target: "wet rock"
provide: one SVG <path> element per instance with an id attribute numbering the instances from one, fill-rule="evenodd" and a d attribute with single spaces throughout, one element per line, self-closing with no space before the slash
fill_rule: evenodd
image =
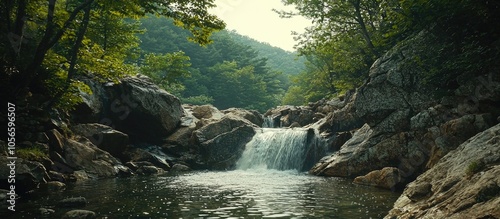
<path id="1" fill-rule="evenodd" d="M 170 165 L 167 160 L 168 156 L 162 152 L 161 148 L 160 148 L 156 146 L 150 146 L 146 148 L 134 148 L 126 152 L 129 160 L 136 163 L 139 162 L 147 162 L 164 170 L 168 170 L 170 169 Z"/>
<path id="2" fill-rule="evenodd" d="M 57 191 L 64 190 L 66 188 L 66 184 L 63 183 L 58 181 L 50 181 L 46 183 L 46 186 L 49 191 Z"/>
<path id="3" fill-rule="evenodd" d="M 67 198 L 60 201 L 57 204 L 58 207 L 68 208 L 72 208 L 85 207 L 87 204 L 87 199 L 83 197 L 73 197 L 71 198 Z"/>
<path id="4" fill-rule="evenodd" d="M 43 218 L 45 218 L 49 217 L 49 216 L 54 214 L 56 212 L 52 209 L 43 208 L 39 208 L 38 211 L 39 211 L 39 215 Z"/>
<path id="5" fill-rule="evenodd" d="M 497 207 L 500 206 L 500 166 L 500 147 L 498 146 L 500 142 L 500 123 L 476 135 L 465 142 L 442 158 L 439 162 L 408 185 L 401 196 L 396 202 L 393 208 L 385 218 L 466 218 L 500 218 L 500 212 Z"/>
<path id="6" fill-rule="evenodd" d="M 142 166 L 138 168 L 136 172 L 140 175 L 155 175 L 164 173 L 166 172 L 162 169 L 155 166 Z"/>
<path id="7" fill-rule="evenodd" d="M 70 211 L 65 213 L 62 217 L 62 219 L 95 219 L 96 217 L 96 213 L 91 211 L 85 210 L 72 210 Z"/>
<path id="8" fill-rule="evenodd" d="M 403 182 L 402 177 L 399 171 L 399 169 L 392 167 L 387 167 L 380 170 L 376 170 L 371 172 L 366 175 L 357 177 L 354 179 L 354 183 L 357 184 L 365 185 L 383 188 L 386 189 L 395 189 L 396 185 L 397 185 L 402 182 Z"/>
<path id="9" fill-rule="evenodd" d="M 180 172 L 184 172 L 191 171 L 191 168 L 185 165 L 181 164 L 176 164 L 174 165 L 173 165 L 170 171 L 171 172 L 176 173 Z"/>
<path id="10" fill-rule="evenodd" d="M 209 168 L 222 170 L 232 168 L 244 149 L 245 144 L 249 142 L 255 133 L 256 126 L 245 119 L 240 118 L 233 115 L 226 115 L 220 120 L 209 124 L 201 128 L 193 133 L 195 140 L 199 145 L 202 159 Z"/>
<path id="11" fill-rule="evenodd" d="M 108 152 L 112 155 L 116 157 L 122 157 L 122 154 L 126 147 L 129 143 L 128 135 L 122 132 L 115 130 L 108 126 L 100 124 L 94 123 L 89 124 L 79 124 L 72 127 L 73 132 L 84 137 L 88 139 L 95 145 L 101 149 Z"/>

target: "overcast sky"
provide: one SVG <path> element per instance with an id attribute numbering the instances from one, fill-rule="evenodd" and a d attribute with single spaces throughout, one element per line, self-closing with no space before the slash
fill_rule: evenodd
<path id="1" fill-rule="evenodd" d="M 309 21 L 304 18 L 281 19 L 278 14 L 272 11 L 273 8 L 279 10 L 284 9 L 292 11 L 293 7 L 285 7 L 281 2 L 281 0 L 216 0 L 217 8 L 209 10 L 227 23 L 227 30 L 236 30 L 239 34 L 248 36 L 262 42 L 266 42 L 270 44 L 284 49 L 289 51 L 293 51 L 293 47 L 295 43 L 291 34 L 292 31 L 302 33 L 304 28 L 311 25 Z"/>

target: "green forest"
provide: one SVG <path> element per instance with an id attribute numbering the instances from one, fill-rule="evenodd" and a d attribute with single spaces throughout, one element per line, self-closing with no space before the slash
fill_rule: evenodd
<path id="1" fill-rule="evenodd" d="M 399 42 L 423 31 L 435 38 L 435 51 L 421 51 L 415 62 L 428 71 L 428 77 L 421 83 L 437 83 L 437 87 L 450 88 L 460 71 L 466 71 L 472 75 L 496 68 L 499 55 L 498 45 L 490 44 L 499 37 L 499 28 L 493 28 L 499 21 L 499 3 L 495 1 L 479 0 L 443 0 L 439 1 L 423 0 L 358 0 L 336 1 L 304 0 L 283 0 L 283 4 L 295 6 L 297 12 L 275 11 L 284 18 L 300 15 L 312 20 L 313 25 L 297 36 L 296 53 L 288 52 L 224 29 L 226 23 L 208 12 L 209 8 L 215 7 L 214 0 L 176 1 L 146 0 L 119 1 L 99 0 L 52 0 L 44 1 L 8 0 L 1 3 L 1 27 L 0 50 L 3 55 L 0 60 L 1 70 L 2 99 L 32 95 L 40 95 L 42 107 L 57 107 L 64 110 L 69 110 L 80 101 L 78 94 L 82 92 L 90 92 L 87 85 L 78 79 L 82 76 L 88 76 L 102 81 L 116 81 L 128 75 L 145 74 L 152 78 L 155 83 L 181 98 L 184 103 L 199 104 L 209 103 L 219 108 L 238 107 L 263 111 L 279 104 L 299 105 L 340 95 L 362 84 L 367 77 L 372 63 Z"/>
<path id="2" fill-rule="evenodd" d="M 237 107 L 263 111 L 280 104 L 285 92 L 289 86 L 289 76 L 299 74 L 304 68 L 303 62 L 298 61 L 296 53 L 287 52 L 279 48 L 256 41 L 248 37 L 242 36 L 233 31 L 222 30 L 212 34 L 210 38 L 213 42 L 208 45 L 203 46 L 188 40 L 190 32 L 175 25 L 172 19 L 149 16 L 139 20 L 141 29 L 145 31 L 139 35 L 141 56 L 138 63 L 141 73 L 149 76 L 159 85 L 182 99 L 184 103 L 197 104 L 212 104 L 221 109 Z"/>

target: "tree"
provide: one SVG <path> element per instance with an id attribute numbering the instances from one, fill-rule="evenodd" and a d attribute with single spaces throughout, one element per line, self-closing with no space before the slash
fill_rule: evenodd
<path id="1" fill-rule="evenodd" d="M 145 56 L 145 60 L 140 72 L 152 78 L 155 83 L 159 85 L 166 90 L 170 90 L 175 84 L 179 84 L 179 78 L 184 77 L 190 76 L 189 67 L 191 66 L 190 59 L 183 51 L 177 51 L 179 52 L 169 53 L 162 55 L 149 54 Z"/>
<path id="2" fill-rule="evenodd" d="M 149 13 L 173 18 L 177 24 L 191 31 L 192 35 L 191 40 L 203 44 L 209 43 L 210 32 L 224 28 L 224 23 L 216 17 L 208 13 L 207 9 L 214 6 L 213 0 L 201 0 L 189 1 L 177 0 L 166 3 L 161 0 L 142 0 L 122 1 L 100 0 L 52 0 L 44 1 L 9 0 L 0 2 L 0 7 L 2 11 L 0 47 L 3 56 L 0 62 L 2 69 L 1 75 L 7 89 L 6 96 L 15 96 L 30 89 L 46 88 L 46 82 L 58 88 L 64 87 L 51 95 L 57 99 L 63 95 L 69 88 L 77 74 L 90 74 L 97 78 L 104 72 L 108 72 L 105 78 L 115 78 L 122 74 L 121 70 L 134 71 L 133 67 L 127 65 L 126 60 L 137 40 L 133 34 L 138 31 L 129 23 L 123 21 L 127 18 L 135 19 Z M 115 48 L 122 44 L 127 45 L 121 49 Z M 54 89 L 45 89 L 48 93 Z M 113 33 L 127 33 L 122 35 Z M 60 71 L 61 67 L 65 72 Z"/>

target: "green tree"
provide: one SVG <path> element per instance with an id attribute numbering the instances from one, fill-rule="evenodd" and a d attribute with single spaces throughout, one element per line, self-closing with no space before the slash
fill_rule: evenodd
<path id="1" fill-rule="evenodd" d="M 180 51 L 179 52 L 169 53 L 162 55 L 150 54 L 146 55 L 143 65 L 140 72 L 152 78 L 154 82 L 167 90 L 176 84 L 179 84 L 179 78 L 184 77 L 190 76 L 189 67 L 191 66 L 190 59 L 184 52 Z"/>
<path id="2" fill-rule="evenodd" d="M 206 44 L 210 42 L 210 32 L 224 28 L 224 23 L 216 17 L 208 13 L 207 9 L 214 6 L 213 0 L 175 1 L 146 0 L 119 1 L 101 0 L 52 0 L 44 1 L 40 0 L 30 1 L 23 0 L 15 1 L 8 0 L 0 3 L 2 14 L 0 18 L 1 25 L 0 50 L 4 56 L 0 59 L 2 82 L 7 91 L 1 93 L 8 97 L 19 95 L 29 90 L 50 93 L 56 100 L 66 96 L 67 91 L 75 91 L 74 85 L 82 84 L 75 79 L 78 74 L 86 74 L 107 79 L 115 79 L 124 74 L 137 71 L 133 66 L 127 63 L 127 59 L 133 57 L 134 49 L 138 42 L 135 35 L 138 31 L 136 25 L 123 19 L 133 19 L 141 17 L 148 13 L 173 18 L 178 25 L 189 30 L 193 35 L 189 38 L 197 43 Z"/>

